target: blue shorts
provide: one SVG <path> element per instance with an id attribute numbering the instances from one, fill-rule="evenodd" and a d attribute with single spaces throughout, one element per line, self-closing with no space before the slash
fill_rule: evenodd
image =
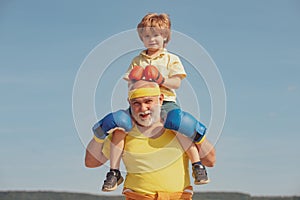
<path id="1" fill-rule="evenodd" d="M 165 111 L 167 113 L 172 110 L 176 109 L 180 109 L 179 104 L 178 106 L 175 102 L 171 101 L 163 101 L 163 103 L 161 109 Z"/>
<path id="2" fill-rule="evenodd" d="M 176 109 L 180 109 L 179 104 L 178 106 L 175 102 L 171 101 L 163 101 L 163 103 L 161 109 L 161 117 L 163 121 L 165 120 L 169 111 Z"/>

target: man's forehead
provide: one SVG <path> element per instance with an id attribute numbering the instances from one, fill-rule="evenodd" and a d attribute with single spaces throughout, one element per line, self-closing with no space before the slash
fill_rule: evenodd
<path id="1" fill-rule="evenodd" d="M 140 80 L 130 85 L 129 84 L 128 98 L 129 100 L 138 98 L 143 97 L 147 97 L 158 96 L 162 93 L 160 93 L 160 89 L 158 85 L 154 82 L 152 82 Z"/>
<path id="2" fill-rule="evenodd" d="M 129 101 L 133 103 L 134 102 L 144 102 L 148 100 L 158 99 L 158 96 L 145 96 L 147 97 L 141 97 L 132 99 Z"/>

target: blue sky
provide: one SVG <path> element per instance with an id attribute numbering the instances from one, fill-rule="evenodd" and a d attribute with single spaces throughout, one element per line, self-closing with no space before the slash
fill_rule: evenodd
<path id="1" fill-rule="evenodd" d="M 226 91 L 227 101 L 226 119 L 223 131 L 216 144 L 217 156 L 216 167 L 208 170 L 212 182 L 208 185 L 194 187 L 198 191 L 232 191 L 243 192 L 255 195 L 300 195 L 300 166 L 299 125 L 300 111 L 299 107 L 300 97 L 300 23 L 300 5 L 298 1 L 257 1 L 199 1 L 193 0 L 181 1 L 148 1 L 144 2 L 133 0 L 119 2 L 114 0 L 105 2 L 99 1 L 14 1 L 2 0 L 0 4 L 0 109 L 0 186 L 1 190 L 53 190 L 104 194 L 98 190 L 108 168 L 96 169 L 86 169 L 83 164 L 85 142 L 80 138 L 73 119 L 72 102 L 72 92 L 78 70 L 91 51 L 101 43 L 116 34 L 133 29 L 147 12 L 170 13 L 173 29 L 191 37 L 205 48 L 217 66 L 222 77 Z M 126 102 L 110 103 L 111 91 L 116 84 L 119 89 L 123 83 L 119 75 L 126 70 L 131 58 L 136 52 L 131 52 L 113 61 L 111 69 L 115 66 L 117 71 L 106 71 L 107 75 L 100 81 L 95 95 L 97 116 L 100 117 L 110 110 L 110 104 L 127 106 Z M 204 97 L 201 101 L 201 119 L 208 124 L 210 115 L 208 92 L 204 91 Z M 193 85 L 199 82 L 191 74 L 184 83 Z M 113 53 L 120 46 L 116 46 L 106 51 Z M 108 78 L 113 72 L 117 72 L 117 78 Z M 119 189 L 111 194 L 121 194 Z M 183 94 L 182 103 L 187 104 Z M 183 105 L 188 111 L 193 108 Z M 199 80 L 202 89 L 203 80 Z M 179 90 L 180 95 L 186 91 Z M 87 132 L 87 137 L 93 133 Z"/>

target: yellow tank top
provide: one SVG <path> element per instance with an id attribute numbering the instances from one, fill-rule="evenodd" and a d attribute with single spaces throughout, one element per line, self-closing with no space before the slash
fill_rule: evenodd
<path id="1" fill-rule="evenodd" d="M 135 125 L 131 132 L 129 132 L 126 138 L 124 152 L 122 158 L 127 171 L 124 187 L 129 188 L 135 192 L 153 194 L 160 191 L 167 192 L 176 192 L 183 191 L 186 187 L 190 186 L 189 170 L 188 163 L 189 161 L 181 146 L 172 131 L 167 130 L 159 137 L 154 139 L 146 137 L 140 133 Z M 103 150 L 105 155 L 109 154 L 108 148 L 110 145 L 105 144 Z"/>

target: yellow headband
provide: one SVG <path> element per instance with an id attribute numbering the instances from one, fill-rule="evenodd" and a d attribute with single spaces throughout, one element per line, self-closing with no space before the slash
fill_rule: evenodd
<path id="1" fill-rule="evenodd" d="M 160 95 L 160 91 L 159 87 L 156 87 L 152 88 L 140 88 L 132 90 L 128 92 L 128 96 L 129 100 L 136 98 L 150 96 L 158 96 Z"/>

